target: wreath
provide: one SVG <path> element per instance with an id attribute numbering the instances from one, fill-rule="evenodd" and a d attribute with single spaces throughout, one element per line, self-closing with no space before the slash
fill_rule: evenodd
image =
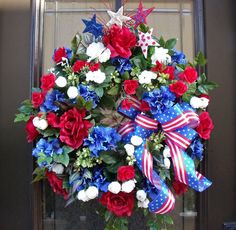
<path id="1" fill-rule="evenodd" d="M 185 193 L 189 187 L 199 192 L 205 191 L 212 183 L 196 170 L 203 157 L 205 141 L 209 139 L 214 125 L 206 109 L 210 101 L 208 94 L 210 90 L 215 88 L 216 84 L 208 81 L 204 73 L 198 74 L 197 69 L 205 65 L 206 61 L 202 53 L 198 54 L 192 63 L 186 60 L 185 54 L 175 49 L 176 39 L 170 39 L 166 41 L 161 37 L 157 38 L 152 34 L 154 30 L 147 25 L 146 18 L 154 9 L 144 10 L 141 1 L 137 12 L 132 18 L 124 15 L 122 6 L 117 12 L 107 11 L 111 20 L 105 25 L 98 22 L 95 14 L 90 20 L 82 19 L 85 26 L 83 33 L 75 36 L 71 43 L 71 48 L 61 47 L 54 51 L 53 58 L 55 65 L 47 74 L 42 76 L 40 88 L 32 88 L 32 99 L 23 101 L 14 122 L 26 121 L 27 141 L 33 143 L 32 155 L 36 161 L 37 167 L 33 173 L 35 181 L 47 178 L 54 192 L 61 195 L 66 199 L 68 204 L 76 200 L 87 202 L 96 198 L 103 210 L 99 212 L 104 216 L 107 225 L 106 229 L 127 229 L 128 219 L 136 209 L 143 209 L 150 229 L 156 229 L 164 223 L 172 223 L 171 219 L 166 214 L 173 210 L 176 196 Z"/>

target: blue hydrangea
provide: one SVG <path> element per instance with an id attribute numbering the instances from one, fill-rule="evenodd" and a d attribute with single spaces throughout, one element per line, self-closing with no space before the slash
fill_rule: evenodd
<path id="1" fill-rule="evenodd" d="M 132 66 L 129 59 L 128 58 L 116 57 L 111 60 L 112 64 L 116 66 L 116 70 L 121 74 L 124 74 L 125 71 L 130 71 L 132 68 Z"/>
<path id="2" fill-rule="evenodd" d="M 160 89 L 156 89 L 152 91 L 144 93 L 143 98 L 147 103 L 148 101 L 152 114 L 154 115 L 162 113 L 167 109 L 168 109 L 174 105 L 175 98 L 176 98 L 174 94 L 170 91 L 168 87 L 164 86 L 161 86 Z"/>
<path id="3" fill-rule="evenodd" d="M 198 138 L 197 138 L 191 143 L 190 148 L 192 152 L 192 158 L 194 159 L 196 158 L 200 160 L 200 162 L 203 158 L 204 147 L 200 139 Z"/>
<path id="4" fill-rule="evenodd" d="M 86 100 L 84 101 L 92 101 L 93 103 L 93 108 L 96 108 L 99 101 L 99 98 L 95 92 L 91 90 L 89 90 L 89 87 L 84 85 L 80 84 L 78 87 L 79 92 L 81 96 Z"/>
<path id="5" fill-rule="evenodd" d="M 93 172 L 93 177 L 92 182 L 88 185 L 92 186 L 96 186 L 100 191 L 106 192 L 108 191 L 108 187 L 109 183 L 106 178 L 103 174 L 103 169 L 101 168 L 96 167 Z"/>
<path id="6" fill-rule="evenodd" d="M 54 90 L 49 92 L 48 92 L 45 98 L 45 100 L 41 107 L 40 108 L 41 111 L 44 112 L 53 111 L 55 112 L 59 110 L 59 106 L 55 104 L 57 103 L 54 102 L 63 102 L 65 101 L 65 97 L 64 93 L 63 93 L 58 90 Z"/>
<path id="7" fill-rule="evenodd" d="M 99 156 L 99 152 L 103 150 L 113 150 L 116 148 L 117 144 L 121 139 L 120 135 L 117 132 L 114 128 L 109 127 L 97 126 L 98 127 L 94 127 L 94 128 L 87 139 L 85 140 L 84 145 L 84 146 L 88 146 L 89 150 L 90 149 L 92 156 L 97 157 Z"/>
<path id="8" fill-rule="evenodd" d="M 178 64 L 185 64 L 187 63 L 185 54 L 180 51 L 174 50 L 173 50 L 174 52 L 172 56 L 171 57 L 172 62 Z"/>

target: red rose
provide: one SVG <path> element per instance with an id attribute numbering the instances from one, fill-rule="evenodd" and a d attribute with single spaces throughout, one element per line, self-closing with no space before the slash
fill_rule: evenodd
<path id="1" fill-rule="evenodd" d="M 62 61 L 62 58 L 67 58 L 66 49 L 63 47 L 58 48 L 57 50 L 55 50 L 53 59 L 54 59 L 55 62 L 58 63 Z"/>
<path id="2" fill-rule="evenodd" d="M 75 108 L 73 108 L 64 113 L 60 118 L 60 140 L 65 143 L 69 146 L 75 149 L 79 148 L 82 144 L 84 139 L 88 137 L 88 129 L 92 127 L 92 123 L 88 121 L 83 119 L 86 115 L 86 114 L 85 110 L 79 110 Z"/>
<path id="3" fill-rule="evenodd" d="M 63 179 L 58 178 L 56 174 L 53 172 L 46 171 L 46 176 L 49 182 L 51 187 L 52 187 L 54 193 L 56 193 L 60 195 L 63 195 L 64 199 L 67 199 L 68 198 L 68 194 L 66 190 L 64 189 L 63 188 Z"/>
<path id="4" fill-rule="evenodd" d="M 171 84 L 170 84 L 169 88 L 171 92 L 175 93 L 177 97 L 179 97 L 183 95 L 187 90 L 188 88 L 186 84 L 182 81 L 178 81 L 178 82 Z"/>
<path id="5" fill-rule="evenodd" d="M 85 61 L 81 60 L 78 60 L 74 63 L 73 68 L 72 66 L 74 72 L 80 72 L 85 66 L 89 66 L 89 63 Z"/>
<path id="6" fill-rule="evenodd" d="M 133 166 L 120 166 L 118 169 L 117 179 L 120 181 L 125 181 L 129 180 L 134 179 L 135 175 L 135 171 Z"/>
<path id="7" fill-rule="evenodd" d="M 55 78 L 54 74 L 50 73 L 50 74 L 42 76 L 41 79 L 41 86 L 42 90 L 47 92 L 49 90 L 54 87 L 56 78 Z"/>
<path id="8" fill-rule="evenodd" d="M 179 79 L 184 80 L 189 83 L 191 84 L 192 83 L 196 81 L 198 77 L 198 75 L 196 69 L 190 66 L 189 66 L 184 70 L 185 71 L 179 74 Z"/>
<path id="9" fill-rule="evenodd" d="M 120 217 L 125 216 L 131 216 L 134 205 L 134 201 L 135 201 L 134 197 L 134 193 L 127 193 L 121 192 L 117 194 L 114 194 L 110 192 L 106 192 L 108 193 L 103 193 L 103 194 L 100 199 L 101 204 L 107 207 L 109 211 L 113 212 L 116 216 Z"/>
<path id="10" fill-rule="evenodd" d="M 31 116 L 29 120 L 27 121 L 25 129 L 27 133 L 27 138 L 28 142 L 32 142 L 39 134 L 39 133 L 33 124 L 32 120 L 34 119 L 34 116 Z"/>
<path id="11" fill-rule="evenodd" d="M 204 140 L 208 140 L 210 137 L 212 131 L 214 127 L 214 125 L 211 118 L 210 117 L 208 112 L 202 112 L 200 116 L 199 115 L 200 123 L 196 129 L 200 137 L 204 139 Z"/>
<path id="12" fill-rule="evenodd" d="M 59 116 L 58 118 L 56 114 L 52 112 L 48 112 L 46 118 L 48 122 L 49 125 L 54 128 L 59 128 L 60 122 Z"/>
<path id="13" fill-rule="evenodd" d="M 162 72 L 162 73 L 167 74 L 169 75 L 169 79 L 172 80 L 175 78 L 174 73 L 175 70 L 173 66 L 167 66 Z"/>
<path id="14" fill-rule="evenodd" d="M 132 54 L 130 49 L 136 45 L 136 37 L 134 33 L 130 31 L 131 30 L 126 27 L 123 27 L 121 28 L 115 24 L 110 28 L 110 29 L 107 34 L 104 35 L 103 40 L 106 46 L 110 49 L 111 53 L 111 58 L 113 58 L 119 56 L 123 57 L 124 58 L 129 58 Z"/>
<path id="15" fill-rule="evenodd" d="M 188 191 L 188 186 L 180 182 L 175 180 L 173 183 L 173 187 L 176 194 L 179 195 L 183 194 Z"/>
<path id="16" fill-rule="evenodd" d="M 124 90 L 126 94 L 132 95 L 136 93 L 136 89 L 138 88 L 139 84 L 137 80 L 125 80 L 124 83 Z"/>
<path id="17" fill-rule="evenodd" d="M 32 95 L 32 103 L 35 109 L 36 107 L 36 109 L 44 102 L 45 96 L 46 95 L 42 92 L 33 92 Z"/>
<path id="18" fill-rule="evenodd" d="M 156 66 L 151 69 L 153 72 L 160 72 L 161 71 L 163 66 L 162 63 L 161 63 L 158 61 L 156 61 Z"/>
<path id="19" fill-rule="evenodd" d="M 150 111 L 150 107 L 148 103 L 148 102 L 142 100 L 140 105 L 140 109 L 142 112 L 146 112 Z"/>
<path id="20" fill-rule="evenodd" d="M 129 110 L 131 107 L 133 103 L 129 100 L 128 99 L 124 99 L 121 104 L 122 109 L 125 110 Z"/>
<path id="21" fill-rule="evenodd" d="M 95 71 L 97 71 L 100 67 L 100 63 L 96 63 L 94 64 L 90 64 L 89 67 L 92 72 Z"/>

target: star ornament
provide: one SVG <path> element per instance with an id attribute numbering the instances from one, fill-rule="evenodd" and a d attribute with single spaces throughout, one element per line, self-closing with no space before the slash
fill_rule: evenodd
<path id="1" fill-rule="evenodd" d="M 87 32 L 92 34 L 96 37 L 94 38 L 98 38 L 98 37 L 103 35 L 103 28 L 102 24 L 96 22 L 96 15 L 95 13 L 90 21 L 88 20 L 82 19 L 82 20 L 86 27 L 83 32 L 84 33 L 85 33 Z"/>
<path id="2" fill-rule="evenodd" d="M 118 25 L 118 26 L 122 27 L 123 23 L 127 21 L 131 20 L 131 18 L 127 16 L 124 16 L 123 13 L 123 5 L 117 12 L 113 12 L 109 10 L 107 12 L 110 17 L 110 21 L 107 23 L 107 27 L 108 25 L 109 27 L 114 24 Z"/>
<path id="3" fill-rule="evenodd" d="M 140 46 L 142 50 L 144 57 L 147 58 L 148 51 L 148 47 L 151 46 L 159 46 L 159 45 L 152 37 L 153 29 L 151 28 L 148 32 L 144 33 L 140 31 L 138 31 L 139 40 L 138 41 L 137 46 Z"/>
<path id="4" fill-rule="evenodd" d="M 155 9 L 155 7 L 145 10 L 143 8 L 142 0 L 141 0 L 139 6 L 135 15 L 133 16 L 132 17 L 132 18 L 135 22 L 134 26 L 135 30 L 139 25 L 143 23 L 146 24 L 147 24 L 147 19 L 146 19 L 149 14 Z"/>

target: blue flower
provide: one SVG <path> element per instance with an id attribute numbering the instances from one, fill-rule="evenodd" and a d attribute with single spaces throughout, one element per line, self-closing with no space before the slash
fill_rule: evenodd
<path id="1" fill-rule="evenodd" d="M 106 192 L 108 191 L 108 187 L 109 183 L 106 178 L 107 177 L 104 177 L 103 173 L 103 169 L 101 168 L 96 167 L 93 172 L 93 176 L 92 181 L 90 184 L 90 186 L 95 186 L 101 191 Z"/>
<path id="2" fill-rule="evenodd" d="M 91 155 L 95 157 L 97 157 L 99 156 L 99 152 L 103 150 L 112 150 L 116 149 L 117 144 L 121 139 L 120 135 L 118 134 L 116 130 L 110 127 L 96 126 L 98 127 L 94 127 L 93 131 L 92 131 L 87 139 L 85 139 L 84 146 L 88 146 L 91 152 Z"/>
<path id="3" fill-rule="evenodd" d="M 121 74 L 124 74 L 125 71 L 130 71 L 132 68 L 132 66 L 129 59 L 128 58 L 116 57 L 111 59 L 112 64 L 116 66 L 116 70 Z"/>
<path id="4" fill-rule="evenodd" d="M 43 104 L 40 108 L 41 111 L 44 112 L 53 111 L 55 112 L 59 110 L 59 106 L 55 104 L 57 103 L 54 102 L 64 102 L 65 100 L 64 94 L 62 93 L 58 90 L 55 90 L 48 92 L 45 98 L 45 100 Z"/>
<path id="5" fill-rule="evenodd" d="M 173 50 L 174 52 L 174 53 L 171 57 L 172 62 L 178 64 L 186 64 L 187 62 L 185 58 L 186 58 L 184 53 L 180 52 L 182 51 Z"/>
<path id="6" fill-rule="evenodd" d="M 144 93 L 143 98 L 146 102 L 148 102 L 151 109 L 152 114 L 154 115 L 162 113 L 167 109 L 168 109 L 174 105 L 175 98 L 176 98 L 174 94 L 171 92 L 170 91 L 168 87 L 163 86 L 162 85 L 160 89 L 156 89 L 152 91 Z"/>
<path id="7" fill-rule="evenodd" d="M 93 108 L 96 108 L 97 106 L 98 101 L 99 103 L 99 98 L 95 92 L 91 90 L 90 91 L 88 86 L 83 86 L 85 85 L 80 84 L 78 87 L 79 92 L 81 96 L 86 100 L 84 101 L 92 101 L 93 103 Z"/>
<path id="8" fill-rule="evenodd" d="M 190 148 L 192 152 L 192 157 L 193 159 L 196 158 L 200 160 L 200 162 L 203 158 L 204 147 L 199 138 L 197 138 L 191 143 Z"/>
<path id="9" fill-rule="evenodd" d="M 84 33 L 88 32 L 94 35 L 96 39 L 97 37 L 98 39 L 98 37 L 103 35 L 103 28 L 102 24 L 96 22 L 96 15 L 95 13 L 90 21 L 88 20 L 82 19 L 82 20 L 86 27 L 83 32 Z"/>

